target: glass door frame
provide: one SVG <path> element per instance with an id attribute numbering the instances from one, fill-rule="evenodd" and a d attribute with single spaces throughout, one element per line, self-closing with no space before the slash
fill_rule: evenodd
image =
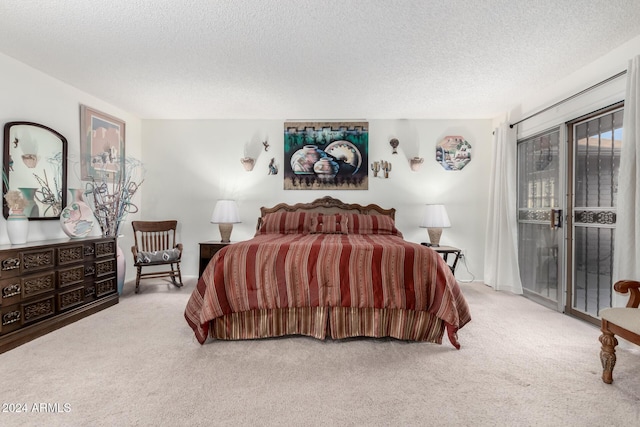
<path id="1" fill-rule="evenodd" d="M 602 116 L 612 113 L 616 110 L 624 108 L 624 100 L 567 122 L 563 128 L 566 129 L 567 153 L 567 158 L 572 160 L 567 163 L 566 188 L 571 190 L 566 193 L 566 199 L 565 203 L 567 211 L 565 224 L 566 246 L 566 267 L 565 271 L 566 295 L 564 309 L 566 313 L 598 326 L 601 324 L 600 320 L 573 308 L 573 292 L 575 281 L 574 261 L 576 257 L 575 250 L 574 221 L 575 223 L 575 177 L 574 173 L 575 169 L 576 157 L 574 137 L 574 129 L 577 124 Z"/>
<path id="2" fill-rule="evenodd" d="M 561 124 L 527 136 L 517 138 L 518 150 L 520 149 L 520 143 L 539 136 L 557 131 L 558 135 L 558 173 L 557 177 L 558 181 L 557 188 L 558 193 L 557 202 L 559 206 L 553 207 L 549 207 L 549 221 L 548 222 L 550 229 L 552 220 L 551 215 L 551 211 L 555 208 L 561 210 L 560 217 L 555 219 L 560 221 L 562 225 L 554 230 L 561 234 L 557 238 L 558 251 L 557 258 L 557 300 L 555 301 L 544 297 L 528 289 L 523 286 L 523 294 L 528 298 L 542 305 L 559 312 L 563 312 L 565 306 L 566 290 L 565 272 L 567 247 L 566 220 L 566 215 L 567 209 L 566 205 L 567 193 L 566 159 L 567 133 L 565 124 Z M 531 222 L 520 219 L 520 206 L 517 206 L 518 214 L 518 229 L 521 222 Z M 517 187 L 519 192 L 521 186 L 519 181 Z M 518 245 L 522 244 L 519 235 L 518 240 Z M 518 180 L 521 176 L 518 172 Z"/>

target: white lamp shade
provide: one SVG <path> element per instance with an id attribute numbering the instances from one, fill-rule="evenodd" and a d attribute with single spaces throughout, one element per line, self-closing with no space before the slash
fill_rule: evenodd
<path id="1" fill-rule="evenodd" d="M 445 205 L 433 204 L 426 205 L 426 206 L 420 227 L 425 228 L 443 228 L 450 227 L 451 225 L 447 212 L 444 206 Z"/>
<path id="2" fill-rule="evenodd" d="M 241 223 L 240 219 L 238 207 L 234 200 L 217 200 L 210 222 L 215 224 L 226 223 L 230 224 L 235 223 Z"/>

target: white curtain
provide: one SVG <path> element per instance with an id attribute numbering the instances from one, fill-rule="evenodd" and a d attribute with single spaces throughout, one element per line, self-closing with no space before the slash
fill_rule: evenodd
<path id="1" fill-rule="evenodd" d="M 484 273 L 484 282 L 496 290 L 509 291 L 518 294 L 522 294 L 522 286 L 519 272 L 517 242 L 517 178 L 516 174 L 517 158 L 516 131 L 503 122 L 494 132 L 494 146 L 492 162 L 492 172 L 490 181 L 488 217 L 486 231 Z"/>
<path id="2" fill-rule="evenodd" d="M 623 133 L 620 166 L 618 180 L 617 209 L 617 217 L 615 235 L 613 280 L 627 279 L 640 280 L 640 55 L 632 59 L 629 63 L 626 76 L 627 80 L 623 118 Z M 629 295 L 621 296 L 614 293 L 614 306 L 625 305 Z"/>

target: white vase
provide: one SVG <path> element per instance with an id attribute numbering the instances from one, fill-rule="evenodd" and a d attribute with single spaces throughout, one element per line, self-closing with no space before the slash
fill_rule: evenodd
<path id="1" fill-rule="evenodd" d="M 28 217 L 24 215 L 22 210 L 17 211 L 12 211 L 8 217 L 6 222 L 7 224 L 7 233 L 11 244 L 23 244 L 27 242 L 27 238 L 29 225 Z"/>

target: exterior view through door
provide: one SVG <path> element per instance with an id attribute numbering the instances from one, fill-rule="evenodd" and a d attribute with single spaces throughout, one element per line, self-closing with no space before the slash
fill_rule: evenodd
<path id="1" fill-rule="evenodd" d="M 525 296 L 557 310 L 566 312 L 599 325 L 598 311 L 612 304 L 612 278 L 617 182 L 622 142 L 622 103 L 568 123 L 566 128 L 560 127 L 518 141 L 518 232 L 520 272 Z M 559 141 L 568 140 L 565 150 Z"/>

